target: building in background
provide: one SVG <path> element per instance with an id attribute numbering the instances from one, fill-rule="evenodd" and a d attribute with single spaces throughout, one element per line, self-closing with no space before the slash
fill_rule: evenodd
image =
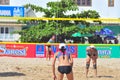
<path id="1" fill-rule="evenodd" d="M 98 12 L 102 18 L 120 18 L 120 14 L 119 16 L 120 12 L 120 8 L 119 10 L 120 6 L 119 7 L 120 3 L 120 0 L 74 0 L 74 1 L 79 7 L 79 12 L 87 10 L 94 10 Z"/>
<path id="2" fill-rule="evenodd" d="M 78 11 L 71 11 L 66 13 L 68 14 L 77 13 L 83 11 L 90 10 L 94 10 L 98 12 L 100 14 L 101 18 L 120 18 L 120 8 L 119 10 L 120 6 L 119 7 L 120 3 L 120 0 L 72 0 L 78 5 L 79 9 Z M 47 8 L 46 7 L 45 5 L 47 2 L 54 1 L 52 0 L 45 0 L 47 1 L 41 0 L 34 0 L 36 1 L 32 0 L 26 0 L 26 3 L 25 2 L 22 4 L 20 5 L 24 5 L 27 4 L 28 3 L 43 7 Z M 42 16 L 39 12 L 39 14 L 35 12 L 35 16 L 37 17 L 41 17 Z M 32 15 L 30 15 L 30 9 L 29 11 L 29 15 L 27 12 L 28 16 L 35 17 Z M 21 1 L 21 0 L 17 1 L 15 2 L 17 3 Z M 13 3 L 11 3 L 11 5 L 16 5 Z M 60 0 L 53 0 L 55 1 L 59 1 Z M 32 14 L 33 14 L 32 10 L 31 13 Z"/>
<path id="3" fill-rule="evenodd" d="M 18 42 L 20 39 L 19 40 L 20 36 L 20 35 L 16 33 L 13 32 L 15 31 L 19 31 L 23 28 L 21 27 L 26 25 L 24 24 L 18 24 L 16 18 L 15 20 L 13 19 L 1 19 L 0 17 L 0 42 Z"/>
<path id="4" fill-rule="evenodd" d="M 7 18 L 3 18 L 6 17 L 11 16 L 12 17 L 16 17 L 16 16 L 20 17 L 24 17 L 24 7 L 20 6 L 0 6 L 0 16 L 3 16 L 1 17 L 0 18 L 0 41 L 3 42 L 17 42 L 21 39 L 19 39 L 20 37 L 20 35 L 13 32 L 16 31 L 20 31 L 21 30 L 24 25 L 25 27 L 25 24 L 21 24 L 17 22 L 19 21 L 16 19 L 9 18 L 11 19 Z"/>
<path id="5" fill-rule="evenodd" d="M 0 5 L 9 5 L 10 4 L 10 0 L 0 0 Z"/>

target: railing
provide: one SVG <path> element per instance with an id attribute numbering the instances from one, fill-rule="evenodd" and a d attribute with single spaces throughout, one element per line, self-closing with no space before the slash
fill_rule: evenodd
<path id="1" fill-rule="evenodd" d="M 17 34 L 0 34 L 0 41 L 18 41 L 20 36 Z"/>

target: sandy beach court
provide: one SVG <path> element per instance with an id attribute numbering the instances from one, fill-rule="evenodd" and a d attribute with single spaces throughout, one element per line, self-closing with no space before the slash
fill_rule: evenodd
<path id="1" fill-rule="evenodd" d="M 51 66 L 52 60 L 50 61 L 46 61 L 46 59 L 42 58 L 24 58 L 8 57 L 1 57 L 0 60 L 0 80 L 53 80 L 52 77 L 52 73 Z M 91 63 L 90 70 L 88 77 L 89 76 L 88 78 L 85 78 L 85 59 L 79 59 L 75 58 L 74 61 L 73 71 L 74 75 L 74 80 L 120 80 L 120 59 L 98 59 L 98 76 L 96 79 L 94 76 L 92 65 Z M 64 78 L 65 76 L 64 80 L 67 80 L 65 75 Z M 56 70 L 56 75 L 57 73 L 57 69 Z M 57 67 L 57 63 L 56 66 Z"/>

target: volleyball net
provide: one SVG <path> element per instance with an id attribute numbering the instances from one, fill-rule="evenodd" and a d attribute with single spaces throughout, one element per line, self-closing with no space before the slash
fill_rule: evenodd
<path id="1" fill-rule="evenodd" d="M 0 17 L 0 34 L 1 32 L 0 37 L 0 38 L 3 42 L 4 41 L 3 39 L 7 40 L 7 38 L 12 39 L 12 38 L 11 34 L 6 34 L 13 31 L 22 30 L 20 29 L 16 29 L 21 27 L 24 26 L 28 26 L 42 24 L 41 20 L 42 21 L 46 21 L 45 22 L 51 21 L 55 21 L 55 24 L 56 30 L 57 30 L 58 27 L 56 26 L 61 26 L 63 21 L 63 23 L 66 22 L 65 24 L 73 23 L 72 24 L 72 26 L 75 22 L 79 22 L 77 24 L 77 26 L 81 26 L 81 22 L 83 21 L 84 22 L 88 22 L 91 26 L 91 24 L 94 25 L 98 25 L 103 26 L 101 25 L 105 26 L 104 25 L 106 26 L 107 25 L 111 26 L 112 25 L 111 29 L 113 29 L 113 24 L 114 25 L 118 25 L 116 26 L 118 27 L 114 27 L 115 28 L 114 31 L 115 32 L 117 33 L 115 34 L 120 34 L 120 30 L 119 32 L 120 26 L 120 18 L 95 18 L 97 19 L 93 18 L 53 18 L 37 17 Z M 13 41 L 17 41 L 19 39 L 15 38 L 14 39 Z M 13 36 L 17 37 L 20 35 L 16 34 Z M 17 28 L 13 30 L 11 29 L 13 29 L 12 27 Z M 56 23 L 60 23 L 60 25 L 57 25 Z M 58 34 L 57 32 L 59 31 L 56 31 L 56 33 Z M 72 32 L 75 33 L 75 32 L 76 31 Z M 2 34 L 5 33 L 5 35 Z M 84 27 L 84 24 L 83 25 Z M 9 28 L 6 28 L 7 27 Z"/>
<path id="2" fill-rule="evenodd" d="M 0 19 L 2 19 L 6 20 L 4 19 L 8 20 L 6 19 L 13 20 L 55 20 L 62 21 L 60 20 L 65 21 L 72 21 L 70 20 L 75 21 L 82 21 L 80 20 L 87 21 L 92 21 L 90 22 L 94 21 L 92 22 L 96 21 L 100 21 L 106 23 L 104 22 L 109 23 L 120 23 L 120 18 L 52 18 L 38 17 L 0 17 Z"/>

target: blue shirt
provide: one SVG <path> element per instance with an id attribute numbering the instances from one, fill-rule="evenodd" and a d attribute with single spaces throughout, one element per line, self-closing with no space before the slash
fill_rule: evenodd
<path id="1" fill-rule="evenodd" d="M 50 43 L 54 43 L 55 41 L 51 39 L 47 42 Z"/>

